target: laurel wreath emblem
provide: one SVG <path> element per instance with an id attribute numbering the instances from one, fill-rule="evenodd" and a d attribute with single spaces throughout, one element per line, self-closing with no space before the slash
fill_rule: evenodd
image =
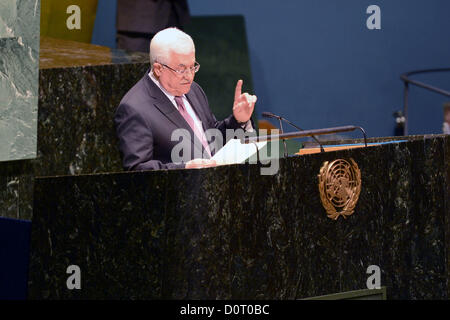
<path id="1" fill-rule="evenodd" d="M 361 174 L 357 164 L 351 157 L 349 162 L 342 159 L 337 159 L 330 163 L 328 161 L 323 164 L 318 175 L 320 196 L 322 204 L 326 211 L 329 218 L 336 220 L 342 215 L 345 218 L 353 213 L 361 191 Z"/>

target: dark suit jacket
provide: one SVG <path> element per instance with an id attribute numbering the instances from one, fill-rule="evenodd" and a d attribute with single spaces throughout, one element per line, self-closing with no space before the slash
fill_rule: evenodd
<path id="1" fill-rule="evenodd" d="M 117 14 L 116 29 L 120 31 L 135 32 L 141 33 L 154 34 L 163 29 L 169 26 L 171 15 L 175 15 L 178 26 L 183 26 L 190 22 L 190 17 L 188 5 L 186 0 L 118 0 L 117 5 Z"/>
<path id="2" fill-rule="evenodd" d="M 184 168 L 186 164 L 178 164 L 172 163 L 171 156 L 172 148 L 180 142 L 171 140 L 172 132 L 178 128 L 184 128 L 189 131 L 191 139 L 191 154 L 190 159 L 194 159 L 195 148 L 203 148 L 198 140 L 190 127 L 172 103 L 156 84 L 150 79 L 147 71 L 143 78 L 126 93 L 116 111 L 114 120 L 124 167 L 127 170 L 143 170 Z M 193 82 L 189 91 L 186 96 L 201 122 L 205 131 L 211 128 L 219 129 L 222 133 L 225 144 L 225 129 L 237 129 L 241 127 L 232 114 L 223 121 L 217 121 L 210 109 L 205 93 L 197 83 Z"/>

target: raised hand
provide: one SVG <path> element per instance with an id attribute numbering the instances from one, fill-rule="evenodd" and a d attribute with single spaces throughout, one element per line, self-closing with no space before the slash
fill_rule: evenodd
<path id="1" fill-rule="evenodd" d="M 233 113 L 234 117 L 238 122 L 242 123 L 247 122 L 251 118 L 257 98 L 255 95 L 251 95 L 247 93 L 242 93 L 242 88 L 243 80 L 238 80 L 235 90 L 235 94 L 233 108 Z"/>

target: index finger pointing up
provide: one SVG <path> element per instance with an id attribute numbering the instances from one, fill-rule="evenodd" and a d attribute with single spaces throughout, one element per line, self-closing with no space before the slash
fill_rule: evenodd
<path id="1" fill-rule="evenodd" d="M 241 95 L 242 89 L 243 80 L 238 80 L 237 85 L 236 83 L 235 94 L 234 100 L 236 100 L 234 101 L 238 100 Z"/>

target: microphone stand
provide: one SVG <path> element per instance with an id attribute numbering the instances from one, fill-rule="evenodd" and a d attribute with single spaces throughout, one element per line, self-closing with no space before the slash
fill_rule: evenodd
<path id="1" fill-rule="evenodd" d="M 301 131 L 303 131 L 305 130 L 301 128 L 292 123 L 288 120 L 282 117 L 269 112 L 262 112 L 263 117 L 278 118 L 280 122 L 280 126 L 282 129 L 281 120 L 285 121 L 292 126 Z M 317 142 L 320 147 L 321 152 L 325 152 L 325 151 L 322 145 L 318 139 L 313 135 L 311 137 Z M 286 144 L 285 146 L 285 155 L 286 153 Z M 283 138 L 283 142 L 285 143 L 285 141 Z M 283 131 L 280 132 L 283 134 Z"/>
<path id="2" fill-rule="evenodd" d="M 282 139 L 284 147 L 284 157 L 287 158 L 288 156 L 287 150 L 286 141 L 285 139 Z M 282 124 L 281 117 L 277 120 L 279 120 L 280 126 L 281 134 L 283 134 L 283 128 Z"/>
<path id="3" fill-rule="evenodd" d="M 318 139 L 314 136 L 310 136 L 319 144 L 321 151 L 321 152 L 325 152 L 325 151 L 322 145 Z M 302 129 L 289 121 L 288 120 L 281 117 L 279 118 L 281 118 L 294 127 L 299 130 L 304 131 L 304 129 Z"/>

